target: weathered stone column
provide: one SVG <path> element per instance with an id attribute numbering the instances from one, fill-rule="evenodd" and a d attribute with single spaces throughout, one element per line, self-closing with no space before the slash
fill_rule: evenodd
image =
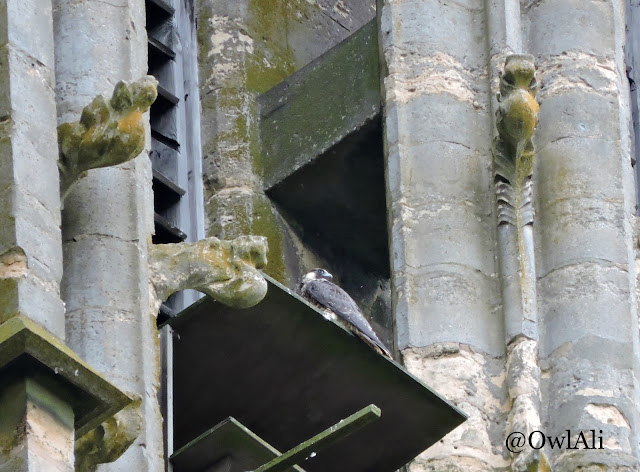
<path id="1" fill-rule="evenodd" d="M 63 216 L 63 232 L 65 271 L 62 288 L 67 310 L 66 332 L 69 345 L 86 361 L 121 389 L 141 397 L 142 430 L 136 441 L 117 462 L 100 466 L 100 471 L 163 471 L 162 421 L 157 398 L 159 383 L 159 341 L 154 316 L 150 307 L 147 262 L 147 248 L 153 228 L 153 208 L 150 161 L 144 151 L 136 160 L 110 168 L 91 170 L 67 196 Z M 146 75 L 147 65 L 144 0 L 118 0 L 107 2 L 54 0 L 54 13 L 58 123 L 77 121 L 83 108 L 98 95 L 110 96 L 118 80 L 136 80 Z"/>
<path id="2" fill-rule="evenodd" d="M 51 6 L 48 2 L 4 1 L 0 11 L 0 139 L 2 157 L 0 161 L 0 287 L 0 323 L 19 313 L 40 323 L 59 338 L 64 339 L 64 308 L 59 292 L 62 269 L 62 257 L 60 227 L 60 197 L 58 185 L 58 161 L 54 88 Z"/>
<path id="3" fill-rule="evenodd" d="M 59 292 L 62 264 L 61 240 L 56 138 L 56 113 L 54 91 L 51 3 L 22 0 L 5 0 L 0 7 L 0 329 L 17 317 L 28 318 L 38 323 L 55 336 L 64 340 L 64 309 Z M 52 394 L 51 378 L 46 377 L 36 380 L 26 372 L 10 376 L 0 361 L 0 471 L 23 472 L 34 469 L 71 472 L 74 465 L 74 414 L 68 399 Z M 9 340 L 0 336 L 0 358 L 5 354 Z"/>
<path id="4" fill-rule="evenodd" d="M 263 193 L 260 174 L 258 122 L 258 95 L 285 78 L 291 71 L 292 65 L 284 50 L 276 47 L 264 55 L 265 44 L 274 45 L 281 43 L 283 31 L 256 31 L 256 23 L 263 27 L 263 22 L 284 22 L 279 8 L 271 6 L 260 6 L 260 2 L 245 0 L 226 2 L 198 0 L 197 4 L 201 109 L 201 128 L 203 148 L 203 168 L 206 234 L 226 239 L 234 238 L 244 234 L 259 234 L 268 235 L 272 255 L 267 272 L 281 279 L 284 277 L 283 248 L 283 228 L 272 205 Z M 268 34 L 267 41 L 254 39 Z M 255 19 L 257 15 L 265 15 L 265 18 Z M 267 56 L 272 59 L 263 62 Z"/>
<path id="5" fill-rule="evenodd" d="M 244 234 L 258 234 L 268 237 L 270 251 L 266 273 L 293 286 L 307 269 L 321 264 L 313 253 L 306 248 L 283 219 L 273 203 L 264 193 L 263 171 L 269 160 L 261 155 L 258 97 L 353 33 L 373 17 L 373 1 L 349 0 L 338 2 L 269 2 L 261 0 L 197 0 L 199 83 L 200 87 L 206 234 L 229 240 Z M 284 139 L 298 140 L 297 135 L 289 136 L 283 131 Z"/>
<path id="6" fill-rule="evenodd" d="M 537 197 L 536 240 L 537 244 L 538 300 L 541 324 L 541 362 L 548 435 L 561 436 L 570 430 L 572 445 L 583 431 L 591 437 L 590 429 L 603 438 L 604 450 L 551 450 L 553 471 L 597 470 L 638 470 L 637 406 L 638 326 L 634 284 L 634 256 L 632 222 L 635 202 L 633 176 L 629 151 L 629 100 L 623 53 L 625 26 L 623 1 L 569 0 L 527 2 L 522 11 L 526 34 L 525 49 L 535 56 L 542 86 L 538 98 L 541 104 L 536 143 L 535 193 Z"/>
<path id="7" fill-rule="evenodd" d="M 38 470 L 73 472 L 75 439 L 98 425 L 131 401 L 84 364 L 64 343 L 65 331 L 64 305 L 60 297 L 60 281 L 62 274 L 62 251 L 60 227 L 60 195 L 54 88 L 53 24 L 51 3 L 47 1 L 7 0 L 0 7 L 0 472 L 24 472 Z"/>
<path id="8" fill-rule="evenodd" d="M 492 133 L 492 112 L 488 81 L 487 30 L 484 1 L 441 2 L 383 0 L 378 5 L 381 28 L 380 35 L 387 72 L 384 83 L 385 127 L 391 236 L 393 298 L 398 344 L 408 368 L 470 415 L 470 420 L 409 465 L 411 471 L 442 470 L 491 470 L 507 465 L 495 442 L 495 436 L 502 436 L 498 424 L 503 420 L 504 384 L 504 332 L 495 259 L 495 224 L 491 149 Z"/>

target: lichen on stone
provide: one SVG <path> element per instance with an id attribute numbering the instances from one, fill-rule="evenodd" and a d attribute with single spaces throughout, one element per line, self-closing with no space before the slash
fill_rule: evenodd
<path id="1" fill-rule="evenodd" d="M 531 141 L 538 121 L 539 105 L 535 98 L 539 86 L 535 75 L 536 71 L 532 55 L 512 55 L 506 58 L 504 69 L 500 76 L 500 91 L 498 98 L 500 103 L 497 112 L 497 127 L 501 142 L 502 152 L 507 159 L 516 162 L 525 154 L 534 152 Z M 528 166 L 524 173 L 530 175 L 532 166 Z M 517 182 L 512 182 L 515 186 Z M 522 178 L 517 180 L 521 182 Z"/>
<path id="2" fill-rule="evenodd" d="M 95 472 L 99 464 L 114 462 L 131 446 L 141 431 L 142 425 L 142 416 L 140 412 L 141 399 L 138 399 L 86 434 L 76 440 L 75 449 L 76 462 L 75 467 L 76 472 Z"/>
<path id="3" fill-rule="evenodd" d="M 79 121 L 61 124 L 58 128 L 58 143 L 60 158 L 58 164 L 60 172 L 60 187 L 63 200 L 75 183 L 91 169 L 113 166 L 131 160 L 142 152 L 145 142 L 145 123 L 143 116 L 157 97 L 157 80 L 151 76 L 146 77 L 131 84 L 121 81 L 116 85 L 111 99 L 107 101 L 103 96 L 96 97 L 89 105 L 84 108 Z"/>
<path id="4" fill-rule="evenodd" d="M 16 246 L 0 254 L 0 279 L 5 279 L 10 278 L 14 279 L 19 278 L 25 275 L 28 269 L 27 257 L 22 247 Z"/>

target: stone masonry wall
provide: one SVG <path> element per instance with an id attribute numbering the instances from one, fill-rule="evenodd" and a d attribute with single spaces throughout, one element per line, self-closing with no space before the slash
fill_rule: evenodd
<path id="1" fill-rule="evenodd" d="M 201 0 L 198 4 L 198 38 L 202 119 L 203 165 L 207 234 L 227 238 L 249 233 L 267 236 L 269 241 L 269 261 L 266 272 L 285 283 L 294 283 L 298 278 L 302 267 L 314 267 L 322 264 L 317 257 L 302 245 L 262 190 L 257 100 L 258 95 L 268 90 L 348 36 L 375 16 L 374 1 L 295 0 L 290 2 L 255 0 L 224 2 Z"/>
<path id="2" fill-rule="evenodd" d="M 604 450 L 543 449 L 553 471 L 638 470 L 637 431 L 637 400 L 638 328 L 635 286 L 634 187 L 629 150 L 629 100 L 623 53 L 625 22 L 623 1 L 442 1 L 430 2 L 387 0 L 379 2 L 380 32 L 387 71 L 384 83 L 392 255 L 393 291 L 398 341 L 407 367 L 468 413 L 471 419 L 411 464 L 410 471 L 451 470 L 548 470 L 544 460 L 534 454 L 527 466 L 504 448 L 513 415 L 539 416 L 539 428 L 548 436 L 570 435 L 572 443 L 592 429 L 602 436 Z M 532 53 L 538 70 L 540 114 L 534 144 L 533 195 L 537 301 L 533 333 L 512 340 L 505 338 L 503 309 L 507 306 L 499 268 L 492 158 L 499 73 L 508 54 Z M 525 411 L 512 401 L 528 389 L 536 398 Z"/>
<path id="3" fill-rule="evenodd" d="M 564 0 L 559 2 L 531 2 L 523 8 L 524 45 L 536 57 L 542 82 L 540 119 L 536 139 L 538 149 L 536 186 L 538 216 L 537 237 L 539 307 L 542 324 L 540 351 L 548 433 L 556 435 L 570 428 L 573 434 L 591 429 L 601 430 L 606 450 L 585 452 L 564 451 L 552 453 L 554 471 L 572 471 L 600 464 L 607 470 L 638 470 L 637 420 L 638 324 L 635 296 L 633 230 L 635 194 L 629 147 L 630 107 L 623 48 L 625 27 L 624 1 L 576 1 Z"/>

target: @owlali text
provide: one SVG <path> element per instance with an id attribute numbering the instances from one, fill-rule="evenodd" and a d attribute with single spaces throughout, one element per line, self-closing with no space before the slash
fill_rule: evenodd
<path id="1" fill-rule="evenodd" d="M 516 454 L 521 452 L 527 448 L 538 450 L 547 447 L 551 449 L 582 450 L 589 450 L 593 449 L 600 450 L 604 449 L 603 444 L 602 430 L 591 430 L 578 432 L 569 430 L 565 430 L 563 435 L 557 436 L 550 436 L 541 431 L 536 430 L 527 435 L 521 432 L 514 431 L 507 436 L 505 444 L 509 451 Z"/>

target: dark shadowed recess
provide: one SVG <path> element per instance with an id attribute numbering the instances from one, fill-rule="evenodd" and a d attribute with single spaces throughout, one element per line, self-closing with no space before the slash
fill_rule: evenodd
<path id="1" fill-rule="evenodd" d="M 384 161 L 382 139 L 382 128 L 380 116 L 376 116 L 325 152 L 266 191 L 267 195 L 275 202 L 300 236 L 304 244 L 310 246 L 320 255 L 330 260 L 352 259 L 358 262 L 365 271 L 385 278 L 389 278 L 389 258 L 385 193 Z"/>

